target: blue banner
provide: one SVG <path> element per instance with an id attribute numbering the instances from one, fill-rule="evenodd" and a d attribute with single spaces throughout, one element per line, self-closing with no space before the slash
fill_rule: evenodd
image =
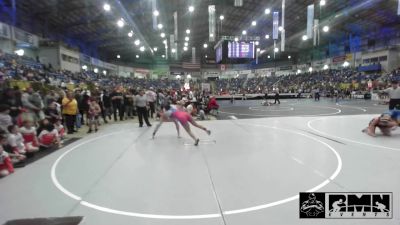
<path id="1" fill-rule="evenodd" d="M 308 39 L 314 38 L 313 37 L 313 30 L 314 14 L 314 5 L 312 4 L 307 7 L 307 35 Z"/>
<path id="2" fill-rule="evenodd" d="M 276 40 L 279 38 L 279 12 L 274 12 L 273 15 L 273 39 Z"/>

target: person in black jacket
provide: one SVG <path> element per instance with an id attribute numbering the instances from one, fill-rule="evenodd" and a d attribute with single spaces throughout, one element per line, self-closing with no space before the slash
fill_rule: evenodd
<path id="1" fill-rule="evenodd" d="M 101 114 L 103 119 L 105 123 L 108 123 L 107 119 L 107 115 L 110 121 L 111 119 L 112 107 L 110 94 L 109 94 L 107 90 L 104 89 L 102 95 L 101 93 L 99 104 L 101 108 Z"/>
<path id="2" fill-rule="evenodd" d="M 122 91 L 117 88 L 111 93 L 111 99 L 113 107 L 114 120 L 117 121 L 117 112 L 118 110 L 119 117 L 122 122 L 123 120 L 124 115 L 123 106 L 123 95 Z"/>

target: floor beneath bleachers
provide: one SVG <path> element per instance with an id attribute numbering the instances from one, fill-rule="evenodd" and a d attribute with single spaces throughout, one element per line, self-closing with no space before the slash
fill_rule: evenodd
<path id="1" fill-rule="evenodd" d="M 15 174 L 0 180 L 0 225 L 9 219 L 39 217 L 85 216 L 83 225 L 124 225 L 128 224 L 143 225 L 202 225 L 329 224 L 388 224 L 399 225 L 400 179 L 400 129 L 394 132 L 392 137 L 382 137 L 372 138 L 361 132 L 375 113 L 381 112 L 383 107 L 372 105 L 366 107 L 360 102 L 341 106 L 324 102 L 317 105 L 306 100 L 298 103 L 341 109 L 339 114 L 337 110 L 323 111 L 312 110 L 305 117 L 295 116 L 247 119 L 242 115 L 234 115 L 238 120 L 226 116 L 226 120 L 199 122 L 212 130 L 212 135 L 208 136 L 200 130 L 195 130 L 202 140 L 197 148 L 185 133 L 182 139 L 177 139 L 173 124 L 164 124 L 155 140 L 151 139 L 152 128 L 139 128 L 131 123 L 110 125 L 95 134 L 86 137 L 22 169 L 18 169 Z M 393 192 L 393 220 L 300 220 L 298 193 L 306 191 L 349 192 Z M 240 112 L 253 111 L 248 107 L 259 107 L 248 100 Z M 350 110 L 362 115 L 343 115 Z M 290 102 L 282 102 L 281 107 L 289 107 Z M 229 103 L 221 103 L 221 112 L 227 110 L 224 105 Z M 293 111 L 303 115 L 297 105 Z M 231 113 L 238 112 L 231 108 Z"/>

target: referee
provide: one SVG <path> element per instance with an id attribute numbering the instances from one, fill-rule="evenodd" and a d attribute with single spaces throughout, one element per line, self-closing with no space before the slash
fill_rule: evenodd
<path id="1" fill-rule="evenodd" d="M 388 94 L 390 99 L 389 104 L 389 110 L 393 110 L 396 108 L 400 108 L 400 90 L 399 86 L 398 81 L 393 80 L 392 83 L 392 87 L 386 89 L 381 92 L 386 93 Z"/>

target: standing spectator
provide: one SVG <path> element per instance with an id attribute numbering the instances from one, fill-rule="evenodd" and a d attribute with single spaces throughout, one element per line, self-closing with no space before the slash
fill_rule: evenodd
<path id="1" fill-rule="evenodd" d="M 115 88 L 115 89 L 111 94 L 111 99 L 113 107 L 114 121 L 118 121 L 117 116 L 117 110 L 121 121 L 123 121 L 123 114 L 124 116 L 123 107 L 123 96 L 121 88 L 119 87 L 120 88 Z"/>
<path id="2" fill-rule="evenodd" d="M 93 124 L 95 128 L 95 132 L 99 131 L 98 130 L 98 125 L 99 115 L 101 112 L 100 106 L 99 105 L 94 97 L 91 97 L 89 103 L 88 117 L 89 123 L 89 129 L 87 133 L 91 133 L 93 129 Z"/>
<path id="3" fill-rule="evenodd" d="M 68 134 L 72 134 L 72 133 L 76 132 L 75 127 L 74 129 L 75 118 L 77 114 L 78 108 L 78 104 L 72 92 L 68 92 L 66 97 L 64 97 L 62 101 L 62 105 L 63 109 L 62 112 L 65 118 Z"/>
<path id="4" fill-rule="evenodd" d="M 146 95 L 149 105 L 150 108 L 149 113 L 151 118 L 153 118 L 155 111 L 155 103 L 157 96 L 155 92 L 154 91 L 153 87 L 150 87 L 150 91 L 149 89 L 146 93 Z"/>
<path id="5" fill-rule="evenodd" d="M 108 117 L 110 121 L 111 119 L 112 107 L 111 103 L 111 99 L 109 94 L 107 90 L 104 89 L 102 94 L 100 96 L 100 100 L 99 104 L 102 110 L 102 116 L 105 123 L 108 123 L 107 118 Z"/>
<path id="6" fill-rule="evenodd" d="M 130 118 L 132 119 L 134 118 L 133 113 L 134 115 L 134 97 L 131 91 L 129 89 L 124 95 L 124 100 L 125 110 L 126 118 Z"/>
<path id="7" fill-rule="evenodd" d="M 280 104 L 280 98 L 279 100 L 280 97 L 279 92 L 279 88 L 276 88 L 275 91 L 274 104 Z"/>
<path id="8" fill-rule="evenodd" d="M 389 110 L 393 110 L 397 108 L 400 108 L 400 89 L 398 86 L 398 81 L 393 80 L 392 83 L 392 87 L 386 89 L 381 92 L 383 92 L 388 94 L 390 99 L 389 102 Z"/>
<path id="9" fill-rule="evenodd" d="M 77 101 L 78 103 L 79 113 L 81 116 L 81 124 L 83 125 L 85 124 L 85 120 L 86 118 L 86 123 L 88 126 L 89 122 L 88 120 L 87 122 L 87 114 L 89 107 L 89 98 L 90 98 L 89 94 L 87 90 L 85 90 L 85 91 L 81 93 L 80 97 Z"/>
<path id="10" fill-rule="evenodd" d="M 143 127 L 143 116 L 147 126 L 150 127 L 151 125 L 148 119 L 148 114 L 147 109 L 149 104 L 148 103 L 147 98 L 144 94 L 144 90 L 140 90 L 138 95 L 136 95 L 135 100 L 135 104 L 137 108 L 137 111 L 139 119 L 139 123 L 140 127 Z"/>
<path id="11" fill-rule="evenodd" d="M 33 89 L 30 87 L 28 87 L 26 91 L 26 92 L 23 93 L 21 99 L 22 105 L 23 107 L 26 111 L 25 119 L 32 120 L 35 124 L 38 120 L 37 114 L 42 110 L 36 105 L 38 102 L 33 103 L 32 99 L 39 100 L 35 98 L 37 97 L 33 97 Z"/>

